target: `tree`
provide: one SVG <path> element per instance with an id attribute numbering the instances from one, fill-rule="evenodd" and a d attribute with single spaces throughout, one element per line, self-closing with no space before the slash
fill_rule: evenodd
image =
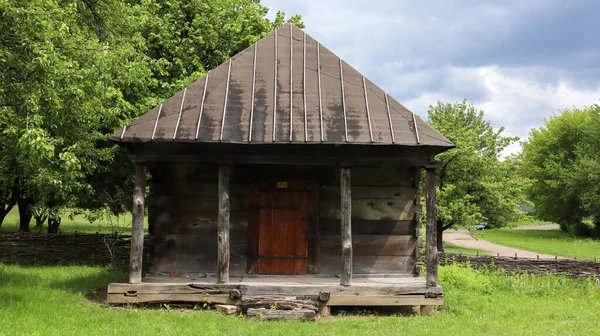
<path id="1" fill-rule="evenodd" d="M 266 18 L 267 9 L 255 0 L 126 0 L 13 0 L 0 2 L 0 174 L 0 223 L 15 204 L 19 206 L 21 231 L 28 231 L 31 218 L 35 211 L 39 223 L 48 214 L 56 215 L 61 207 L 72 206 L 94 209 L 108 206 L 115 213 L 123 212 L 130 206 L 132 169 L 124 151 L 106 140 L 114 130 L 156 105 L 234 54 L 248 46 L 285 21 L 285 13 L 278 13 L 273 22 Z M 297 15 L 288 19 L 302 25 Z"/>
<path id="2" fill-rule="evenodd" d="M 598 129 L 600 125 L 600 108 L 597 104 L 588 108 L 564 110 L 545 121 L 543 126 L 530 132 L 528 139 L 524 144 L 523 155 L 523 171 L 533 182 L 529 191 L 532 200 L 535 206 L 535 215 L 542 219 L 559 223 L 562 230 L 584 235 L 591 235 L 591 229 L 584 224 L 584 219 L 591 218 L 599 226 L 598 220 L 600 216 L 600 179 L 599 175 L 600 161 L 597 154 L 600 149 L 600 141 Z"/>
<path id="3" fill-rule="evenodd" d="M 524 201 L 524 191 L 528 181 L 517 174 L 519 163 L 519 156 L 513 156 L 502 162 L 500 157 L 504 149 L 518 138 L 502 136 L 503 128 L 495 131 L 488 121 L 484 120 L 484 112 L 476 110 L 467 100 L 452 104 L 438 102 L 437 106 L 429 106 L 429 124 L 455 144 L 456 148 L 436 156 L 445 166 L 438 171 L 438 217 L 437 221 L 438 241 L 438 250 L 442 250 L 442 232 L 454 226 L 471 227 L 482 221 L 488 221 L 492 227 L 503 227 L 509 221 L 517 219 L 521 215 L 520 206 Z"/>

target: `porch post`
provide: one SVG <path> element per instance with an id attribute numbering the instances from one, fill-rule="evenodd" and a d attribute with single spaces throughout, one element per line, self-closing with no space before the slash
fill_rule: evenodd
<path id="1" fill-rule="evenodd" d="M 435 168 L 426 168 L 426 243 L 427 273 L 426 282 L 428 287 L 436 287 L 438 284 L 438 267 L 437 234 L 437 213 L 436 190 L 436 173 Z"/>
<path id="2" fill-rule="evenodd" d="M 129 283 L 134 284 L 142 283 L 142 263 L 144 236 L 144 197 L 146 182 L 146 167 L 140 163 L 135 163 L 135 183 L 133 197 L 132 222 L 131 248 L 130 251 L 130 266 Z"/>
<path id="3" fill-rule="evenodd" d="M 219 167 L 218 190 L 218 206 L 219 210 L 218 215 L 218 229 L 217 273 L 218 283 L 229 283 L 230 248 L 229 238 L 230 228 L 230 203 L 229 192 L 230 182 L 231 166 L 222 165 Z"/>
<path id="4" fill-rule="evenodd" d="M 341 286 L 350 286 L 352 282 L 352 260 L 353 256 L 352 247 L 351 218 L 351 171 L 349 167 L 343 167 L 341 170 L 341 179 L 340 183 L 341 197 L 341 209 L 340 213 L 341 223 L 342 258 L 342 267 L 340 281 Z"/>

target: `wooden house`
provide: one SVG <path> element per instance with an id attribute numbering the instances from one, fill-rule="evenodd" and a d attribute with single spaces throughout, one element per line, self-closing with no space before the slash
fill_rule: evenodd
<path id="1" fill-rule="evenodd" d="M 113 134 L 111 139 L 128 150 L 136 166 L 130 275 L 129 284 L 113 283 L 108 288 L 108 302 L 203 301 L 236 304 L 257 297 L 319 300 L 322 309 L 338 305 L 420 305 L 424 307 L 443 303 L 442 290 L 437 281 L 435 170 L 441 166 L 434 158 L 436 154 L 454 147 L 452 143 L 376 85 L 304 32 L 291 24 L 286 24 Z M 427 278 L 420 275 L 421 220 L 422 212 L 420 181 L 426 170 L 427 202 Z M 144 245 L 143 225 L 146 172 L 151 176 L 148 200 L 149 234 Z"/>

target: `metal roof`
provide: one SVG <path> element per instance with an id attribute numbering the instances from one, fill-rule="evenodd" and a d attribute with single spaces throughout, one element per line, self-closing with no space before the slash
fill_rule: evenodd
<path id="1" fill-rule="evenodd" d="M 146 142 L 151 141 L 244 143 L 249 144 L 294 143 L 368 144 L 455 147 L 451 142 L 352 67 L 307 34 L 289 22 L 236 55 L 184 89 L 113 134 L 109 139 L 119 142 Z"/>

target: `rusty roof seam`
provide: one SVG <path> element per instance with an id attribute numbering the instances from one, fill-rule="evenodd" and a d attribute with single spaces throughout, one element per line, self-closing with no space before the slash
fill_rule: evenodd
<path id="1" fill-rule="evenodd" d="M 201 102 L 199 115 L 197 125 L 195 140 L 198 140 L 200 127 L 201 123 L 204 106 L 208 82 L 210 73 L 209 71 L 206 75 L 205 79 L 205 83 L 204 85 L 202 98 Z"/>
<path id="2" fill-rule="evenodd" d="M 226 114 L 228 97 L 230 80 L 231 72 L 232 60 L 230 57 L 229 61 L 227 78 L 225 95 L 224 99 L 224 103 L 222 120 L 219 140 L 223 142 L 223 135 L 225 122 L 226 118 Z"/>
<path id="3" fill-rule="evenodd" d="M 181 119 L 183 110 L 184 102 L 187 90 L 187 86 L 184 90 L 180 107 L 179 115 L 177 120 L 176 127 L 175 127 L 172 139 L 175 140 L 180 124 Z"/>
<path id="4" fill-rule="evenodd" d="M 364 75 L 362 78 L 363 80 L 363 84 L 365 101 L 366 111 L 368 124 L 370 137 L 370 141 L 372 142 L 374 141 L 373 136 L 371 121 L 370 114 L 368 98 L 366 83 Z"/>
<path id="5" fill-rule="evenodd" d="M 304 136 L 305 142 L 309 141 L 308 140 L 308 131 L 307 116 L 306 95 L 306 34 L 304 31 L 303 38 L 303 100 L 304 122 Z"/>
<path id="6" fill-rule="evenodd" d="M 157 115 L 155 122 L 154 129 L 153 127 L 153 132 L 151 138 L 151 140 L 154 140 L 157 128 L 158 123 L 160 116 L 163 104 L 161 103 L 158 110 Z"/>
<path id="7" fill-rule="evenodd" d="M 290 94 L 290 98 L 289 96 L 290 102 L 289 101 L 290 107 L 290 118 L 289 122 L 290 126 L 289 142 L 293 141 L 293 101 L 292 103 L 293 97 L 293 83 L 292 79 L 293 71 L 293 37 L 292 39 L 293 34 L 292 30 L 293 28 L 292 24 L 289 24 L 290 28 Z"/>
<path id="8" fill-rule="evenodd" d="M 255 92 L 256 72 L 256 67 L 257 47 L 258 43 L 254 43 L 254 50 L 253 69 L 252 90 L 251 106 L 251 110 L 249 124 L 249 129 L 248 142 L 251 142 L 252 138 L 253 117 L 254 113 Z"/>
<path id="9" fill-rule="evenodd" d="M 340 58 L 339 57 L 340 75 L 341 90 L 342 100 L 343 114 L 344 120 L 345 140 L 347 143 L 348 141 L 348 137 L 347 116 L 346 109 L 345 94 L 344 87 L 343 68 L 342 59 Z"/>
<path id="10" fill-rule="evenodd" d="M 415 132 L 417 144 L 420 144 L 420 141 L 418 129 L 414 112 L 412 114 L 414 130 Z"/>
<path id="11" fill-rule="evenodd" d="M 389 121 L 390 130 L 392 139 L 392 143 L 395 144 L 395 138 L 393 126 L 393 122 L 391 116 L 387 92 L 384 92 L 385 98 L 386 108 Z"/>
<path id="12" fill-rule="evenodd" d="M 322 143 L 324 140 L 323 113 L 322 104 L 322 95 L 321 82 L 320 49 L 320 44 L 321 43 L 317 42 L 317 64 L 318 86 L 319 106 L 319 110 L 320 132 L 320 139 Z"/>
<path id="13" fill-rule="evenodd" d="M 120 140 L 122 140 L 126 131 L 127 127 L 127 126 L 126 124 L 123 128 L 123 130 L 120 137 Z"/>
<path id="14" fill-rule="evenodd" d="M 276 129 L 277 101 L 277 65 L 278 61 L 277 48 L 277 41 L 278 33 L 276 28 L 274 36 L 274 95 L 273 100 L 274 98 L 273 105 L 273 127 L 272 142 L 276 142 Z"/>

